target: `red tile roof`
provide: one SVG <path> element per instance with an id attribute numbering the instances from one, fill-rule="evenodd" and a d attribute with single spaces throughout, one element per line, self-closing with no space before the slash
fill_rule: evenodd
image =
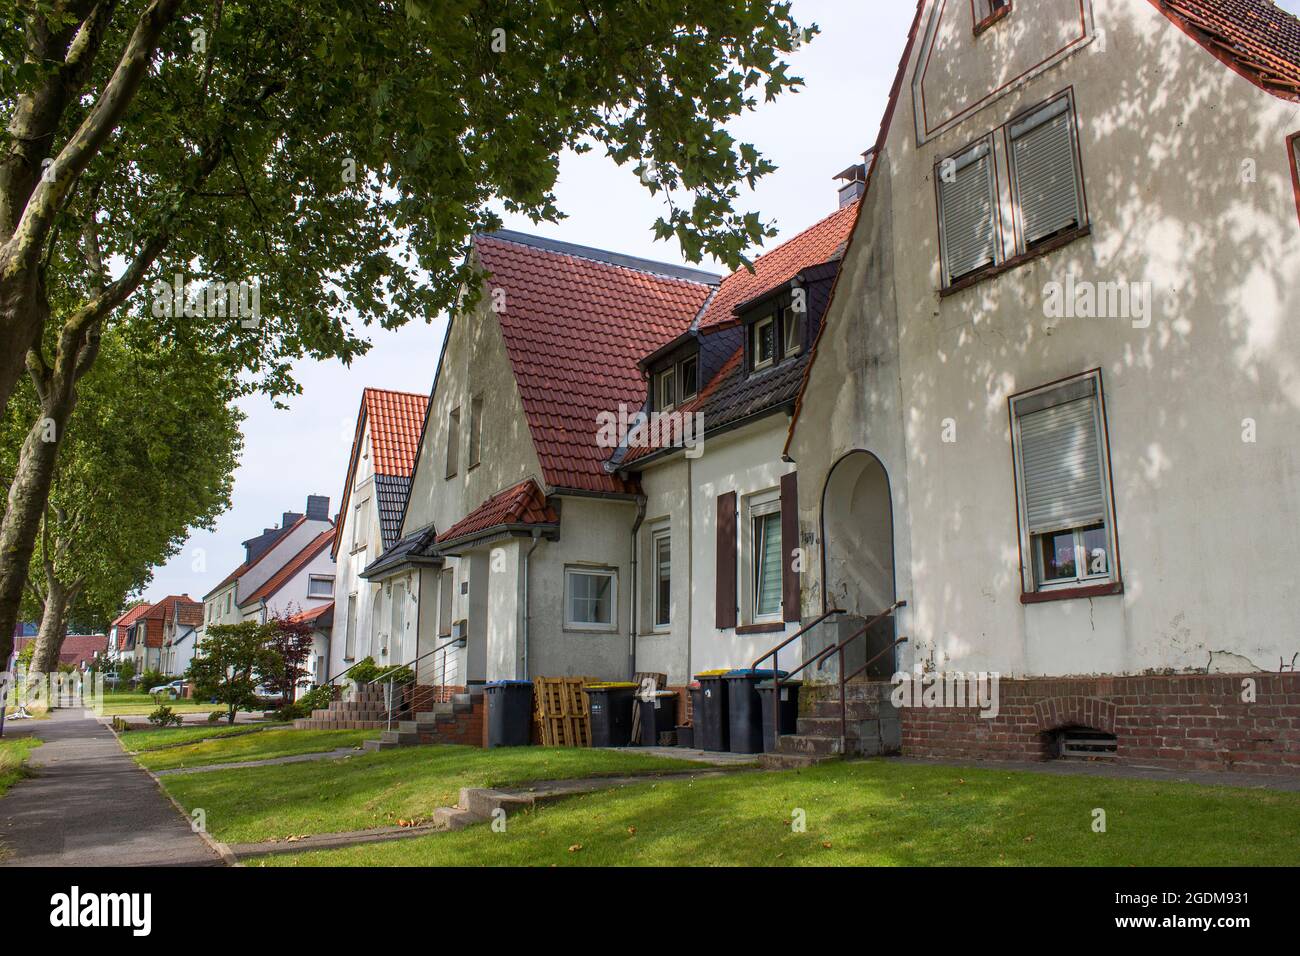
<path id="1" fill-rule="evenodd" d="M 269 599 L 291 580 L 332 543 L 336 530 L 331 526 L 322 532 L 283 566 L 247 598 L 239 603 L 239 608 L 244 608 L 263 600 Z"/>
<path id="2" fill-rule="evenodd" d="M 147 602 L 142 602 L 128 609 L 111 622 L 110 627 L 116 626 L 123 629 L 127 627 L 144 614 L 153 606 Z"/>
<path id="3" fill-rule="evenodd" d="M 534 480 L 528 479 L 489 498 L 470 514 L 438 536 L 437 541 L 441 544 L 469 537 L 499 527 L 533 525 L 559 525 L 559 516 L 547 502 L 545 495 Z"/>
<path id="4" fill-rule="evenodd" d="M 421 429 L 429 399 L 428 395 L 369 388 L 363 390 L 363 402 L 369 422 L 374 471 L 379 474 L 410 477 L 418 450 Z"/>
<path id="5" fill-rule="evenodd" d="M 314 623 L 327 616 L 332 616 L 335 605 L 334 601 L 329 601 L 328 603 L 301 611 L 289 617 L 288 620 L 295 623 Z"/>
<path id="6" fill-rule="evenodd" d="M 839 257 L 856 221 L 860 200 L 855 200 L 754 261 L 754 272 L 741 268 L 724 279 L 715 297 L 710 303 L 700 322 L 700 328 L 716 328 L 738 321 L 733 313 L 735 307 L 791 280 L 804 268 Z"/>
<path id="7" fill-rule="evenodd" d="M 59 663 L 77 666 L 91 661 L 96 655 L 107 651 L 108 636 L 103 634 L 89 635 L 70 635 L 66 636 L 60 649 Z M 14 653 L 20 653 L 26 645 L 37 639 L 33 637 L 19 637 L 14 640 Z"/>
<path id="8" fill-rule="evenodd" d="M 287 528 L 283 529 L 283 533 L 273 544 L 252 560 L 244 562 L 233 571 L 215 587 L 205 595 L 206 599 L 240 578 L 276 548 L 280 541 L 307 520 L 305 515 L 300 517 Z"/>
<path id="9" fill-rule="evenodd" d="M 1267 91 L 1286 99 L 1300 100 L 1300 21 L 1268 0 L 1150 0 L 1168 17 L 1183 28 L 1212 53 Z"/>
<path id="10" fill-rule="evenodd" d="M 153 620 L 166 621 L 172 618 L 174 609 L 178 609 L 180 624 L 198 625 L 203 622 L 203 603 L 194 600 L 187 594 L 183 595 L 171 595 L 152 605 L 145 613 L 143 617 Z"/>
<path id="11" fill-rule="evenodd" d="M 478 260 L 488 274 L 488 288 L 502 290 L 505 304 L 498 317 L 536 450 L 549 486 L 600 492 L 633 492 L 634 487 L 601 467 L 611 451 L 597 444 L 598 416 L 603 412 L 617 412 L 620 402 L 639 409 L 646 389 L 636 362 L 689 327 L 714 289 L 710 284 L 591 259 L 492 236 L 478 236 L 475 241 Z"/>

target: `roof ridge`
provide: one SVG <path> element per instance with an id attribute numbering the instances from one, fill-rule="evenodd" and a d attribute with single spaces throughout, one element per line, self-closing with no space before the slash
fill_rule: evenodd
<path id="1" fill-rule="evenodd" d="M 407 396 L 415 398 L 428 399 L 428 394 L 426 393 L 395 389 L 388 389 L 375 386 L 364 386 L 362 391 L 368 391 L 379 392 L 387 394 Z"/>
<path id="2" fill-rule="evenodd" d="M 555 254 L 583 260 L 609 267 L 623 269 L 673 281 L 689 283 L 693 285 L 716 287 L 723 280 L 724 276 L 687 266 L 682 266 L 597 248 L 510 230 L 499 230 L 492 233 L 479 233 L 474 238 L 502 241 Z"/>
<path id="3" fill-rule="evenodd" d="M 862 201 L 860 196 L 850 202 L 813 223 L 795 235 L 781 242 L 756 258 L 755 263 L 769 255 L 773 254 L 794 243 L 809 233 L 819 228 L 832 219 L 852 209 Z M 815 263 L 812 265 L 818 265 L 824 263 Z"/>

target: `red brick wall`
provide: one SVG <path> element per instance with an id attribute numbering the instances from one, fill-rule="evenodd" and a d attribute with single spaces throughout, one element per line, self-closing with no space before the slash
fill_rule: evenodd
<path id="1" fill-rule="evenodd" d="M 1117 763 L 1181 769 L 1300 774 L 1300 672 L 1279 674 L 1154 676 L 1065 679 L 1000 680 L 998 717 L 983 719 L 976 708 L 904 708 L 900 711 L 904 756 L 1020 760 L 1050 760 L 1053 732 L 1064 727 L 1087 727 L 1117 736 Z M 1255 684 L 1255 702 L 1242 701 L 1243 681 L 1249 677 Z"/>

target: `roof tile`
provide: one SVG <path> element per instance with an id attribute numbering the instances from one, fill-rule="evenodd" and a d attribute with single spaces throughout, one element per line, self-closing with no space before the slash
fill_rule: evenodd
<path id="1" fill-rule="evenodd" d="M 476 509 L 437 537 L 439 545 L 502 526 L 558 524 L 559 516 L 547 502 L 545 495 L 534 480 L 528 479 L 492 496 Z"/>
<path id="2" fill-rule="evenodd" d="M 1300 20 L 1277 6 L 1270 0 L 1151 0 L 1165 15 L 1192 28 L 1189 32 L 1215 55 L 1234 64 L 1261 88 L 1287 99 L 1300 99 Z"/>

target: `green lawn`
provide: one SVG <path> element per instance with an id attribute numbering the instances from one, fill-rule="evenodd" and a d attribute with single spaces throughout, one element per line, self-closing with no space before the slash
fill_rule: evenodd
<path id="1" fill-rule="evenodd" d="M 574 748 L 515 748 L 486 751 L 479 748 L 431 745 L 315 762 L 218 771 L 161 778 L 168 792 L 188 809 L 205 808 L 209 832 L 218 839 L 231 843 L 260 841 L 298 835 L 337 832 L 426 820 L 436 808 L 455 804 L 462 786 L 501 786 L 535 781 L 597 775 L 699 770 L 700 764 L 637 754 Z M 231 747 L 243 741 L 272 736 L 268 733 L 216 743 Z M 177 751 L 160 751 L 156 756 L 170 755 Z"/>
<path id="2" fill-rule="evenodd" d="M 885 865 L 1294 866 L 1300 858 L 1300 794 L 1072 776 L 871 762 L 822 765 L 806 770 L 663 782 L 577 797 L 510 819 L 504 834 L 483 826 L 411 840 L 267 858 L 261 865 L 292 866 L 668 865 L 747 866 Z M 1106 833 L 1093 832 L 1094 808 L 1106 810 Z M 806 832 L 793 832 L 791 821 L 796 808 L 806 813 Z"/>
<path id="3" fill-rule="evenodd" d="M 160 706 L 149 694 L 141 692 L 105 692 L 102 697 L 102 716 L 113 716 L 147 715 Z M 174 712 L 179 714 L 208 713 L 225 707 L 209 702 L 201 702 L 178 700 L 174 701 L 164 701 Z"/>
<path id="4" fill-rule="evenodd" d="M 4 794 L 10 786 L 28 773 L 24 765 L 30 751 L 41 745 L 41 741 L 32 737 L 0 739 L 0 795 Z"/>
<path id="5" fill-rule="evenodd" d="M 193 727 L 177 727 L 155 730 L 128 731 L 120 733 L 119 737 L 124 747 L 131 752 L 151 751 L 216 738 L 256 733 L 268 728 L 284 729 L 285 724 L 254 725 L 238 724 L 232 727 L 223 723 Z"/>
<path id="6" fill-rule="evenodd" d="M 137 763 L 149 770 L 158 770 L 194 767 L 229 762 L 241 762 L 328 751 L 348 747 L 361 747 L 362 741 L 379 736 L 379 730 L 304 730 L 278 729 L 249 734 L 229 736 L 182 746 L 151 750 L 136 756 Z"/>

